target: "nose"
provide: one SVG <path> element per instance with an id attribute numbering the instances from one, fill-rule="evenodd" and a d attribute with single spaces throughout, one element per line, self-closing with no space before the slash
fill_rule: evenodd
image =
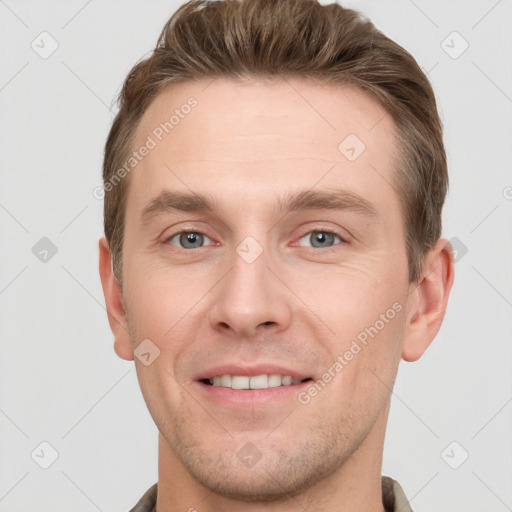
<path id="1" fill-rule="evenodd" d="M 272 330 L 276 332 L 284 330 L 289 326 L 291 318 L 290 299 L 288 290 L 278 278 L 279 273 L 273 267 L 277 266 L 271 262 L 265 250 L 254 261 L 246 260 L 234 250 L 231 260 L 232 265 L 230 270 L 216 287 L 217 291 L 209 317 L 212 328 L 219 331 L 225 335 L 230 332 L 237 337 L 251 338 L 257 335 L 261 331 Z"/>

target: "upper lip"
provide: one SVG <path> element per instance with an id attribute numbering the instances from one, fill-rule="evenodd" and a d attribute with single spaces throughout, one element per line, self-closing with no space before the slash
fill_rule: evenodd
<path id="1" fill-rule="evenodd" d="M 195 376 L 195 380 L 209 379 L 217 376 L 221 376 L 226 374 L 240 376 L 256 376 L 264 374 L 278 374 L 284 376 L 290 376 L 294 379 L 298 379 L 302 380 L 307 378 L 311 378 L 312 376 L 297 370 L 295 370 L 285 366 L 272 363 L 247 366 L 234 363 L 227 363 L 221 365 L 215 366 L 204 370 Z"/>

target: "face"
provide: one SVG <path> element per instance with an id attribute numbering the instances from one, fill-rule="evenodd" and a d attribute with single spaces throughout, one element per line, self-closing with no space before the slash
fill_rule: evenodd
<path id="1" fill-rule="evenodd" d="M 400 358 L 410 289 L 400 200 L 393 186 L 396 133 L 392 120 L 374 100 L 352 88 L 330 87 L 299 79 L 242 82 L 219 78 L 211 82 L 183 83 L 169 87 L 154 100 L 138 125 L 135 149 L 152 139 L 155 145 L 130 173 L 123 252 L 123 302 L 130 334 L 117 336 L 116 351 L 127 356 L 145 339 L 147 365 L 135 357 L 140 386 L 152 416 L 168 448 L 168 455 L 197 481 L 220 494 L 243 500 L 271 501 L 294 494 L 345 469 L 361 452 L 382 442 L 390 395 Z M 177 108 L 179 112 L 168 134 L 161 127 Z M 191 108 L 182 108 L 192 96 L 198 102 Z"/>

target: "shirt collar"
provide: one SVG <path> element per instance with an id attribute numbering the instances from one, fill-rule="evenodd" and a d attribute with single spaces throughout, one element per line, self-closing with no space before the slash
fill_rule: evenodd
<path id="1" fill-rule="evenodd" d="M 382 496 L 383 502 L 386 512 L 413 512 L 402 488 L 398 482 L 387 476 L 382 476 Z M 135 506 L 129 512 L 156 512 L 157 491 L 158 485 L 156 482 L 154 485 L 150 487 Z"/>

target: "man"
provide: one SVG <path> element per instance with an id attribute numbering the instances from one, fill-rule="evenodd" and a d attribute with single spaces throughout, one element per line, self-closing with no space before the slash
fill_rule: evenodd
<path id="1" fill-rule="evenodd" d="M 123 359 L 134 360 L 144 399 L 159 430 L 159 478 L 132 511 L 324 511 L 411 511 L 399 483 L 381 475 L 383 445 L 392 389 L 400 360 L 416 361 L 436 336 L 443 319 L 454 276 L 452 248 L 441 234 L 441 212 L 447 188 L 446 160 L 433 91 L 414 59 L 355 12 L 336 5 L 323 6 L 312 0 L 244 0 L 215 2 L 193 1 L 182 6 L 165 25 L 153 54 L 133 67 L 121 91 L 120 109 L 107 140 L 104 163 L 105 235 L 100 241 L 100 272 L 116 353 Z"/>

